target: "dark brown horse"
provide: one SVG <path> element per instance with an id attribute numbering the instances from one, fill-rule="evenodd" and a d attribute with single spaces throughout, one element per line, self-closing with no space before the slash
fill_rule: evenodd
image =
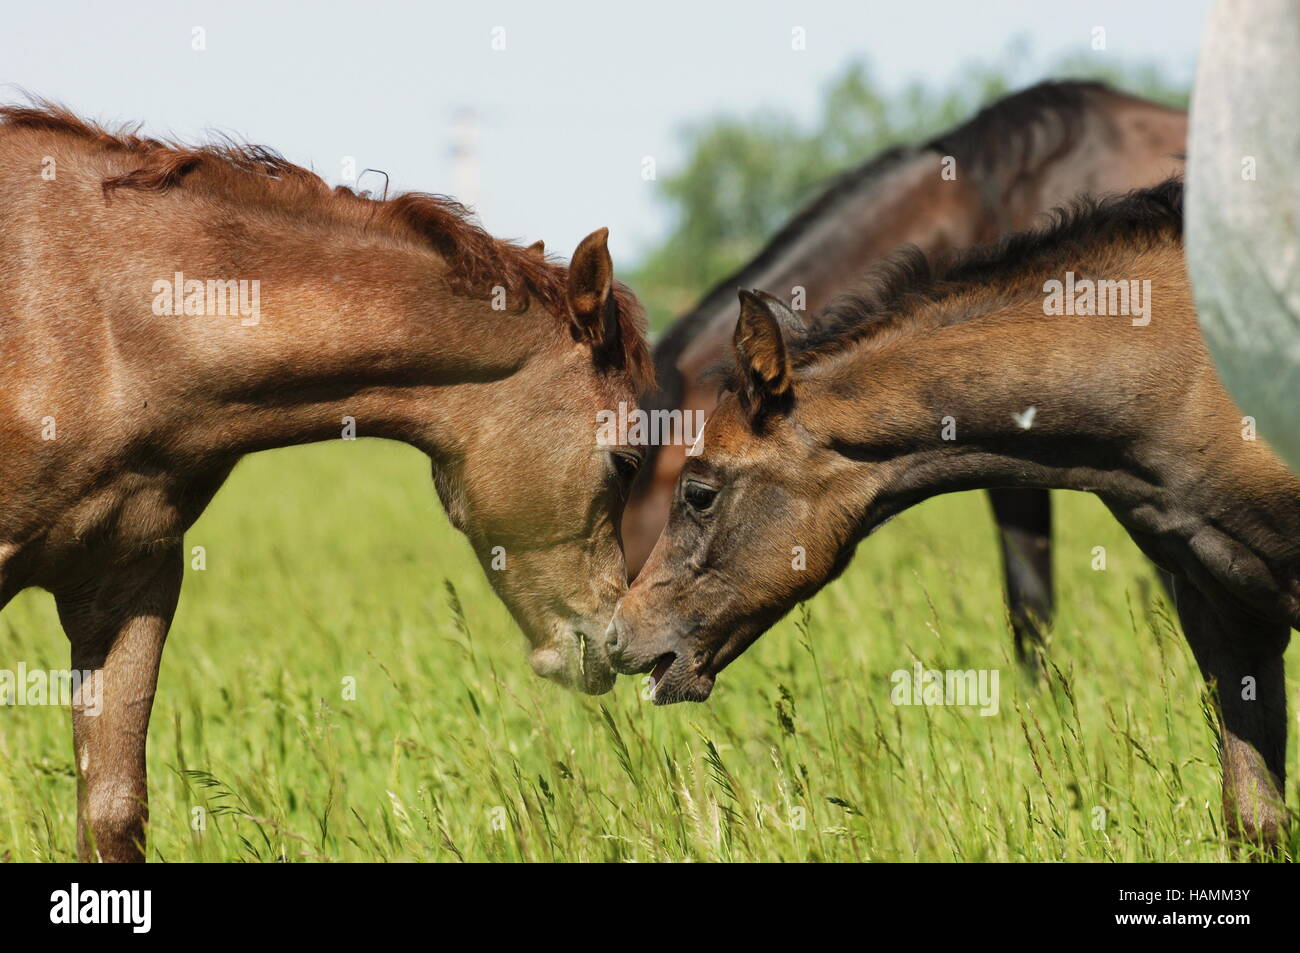
<path id="1" fill-rule="evenodd" d="M 929 497 L 952 491 L 997 487 L 1065 488 L 1098 494 L 1147 555 L 1174 578 L 1179 619 L 1206 680 L 1217 687 L 1222 716 L 1225 811 L 1231 829 L 1252 841 L 1278 842 L 1287 817 L 1283 801 L 1287 721 L 1282 653 L 1300 619 L 1300 482 L 1254 433 L 1221 386 L 1198 329 L 1181 247 L 1181 184 L 1173 180 L 1159 188 L 1079 208 L 1050 231 L 1021 235 L 935 271 L 917 254 L 885 268 L 873 289 L 833 304 L 810 333 L 785 307 L 764 296 L 742 293 L 733 378 L 680 477 L 668 525 L 609 628 L 611 659 L 621 673 L 653 671 L 656 703 L 707 699 L 718 673 L 796 603 L 811 596 L 846 567 L 859 541 L 888 518 Z"/>
<path id="2" fill-rule="evenodd" d="M 449 200 L 412 194 L 381 202 L 327 187 L 317 176 L 257 147 L 184 148 L 96 128 L 57 108 L 0 109 L 0 549 L 0 608 L 25 586 L 44 587 L 54 595 L 76 671 L 89 672 L 93 707 L 80 697 L 73 705 L 81 856 L 117 860 L 141 858 L 146 814 L 146 734 L 163 645 L 177 602 L 184 566 L 182 538 L 244 454 L 354 434 L 402 440 L 427 452 L 448 518 L 468 537 L 494 586 L 530 640 L 537 673 L 597 693 L 613 685 L 601 637 L 627 582 L 617 523 L 641 450 L 595 443 L 596 413 L 627 403 L 650 384 L 650 359 L 634 297 L 614 282 L 604 229 L 583 240 L 566 270 L 529 249 L 492 239 Z"/>
<path id="3" fill-rule="evenodd" d="M 761 287 L 786 297 L 803 296 L 805 313 L 814 313 L 858 278 L 867 266 L 908 243 L 932 256 L 970 247 L 1045 221 L 1049 212 L 1083 193 L 1118 193 L 1158 183 L 1182 169 L 1187 115 L 1089 82 L 1044 83 L 996 102 L 968 122 L 919 147 L 893 149 L 844 173 L 775 235 L 751 263 L 716 286 L 695 309 L 675 322 L 654 350 L 659 389 L 641 401 L 646 408 L 712 411 L 718 387 L 709 372 L 728 356 L 738 312 L 736 289 Z M 1009 608 L 1018 654 L 1030 665 L 1037 660 L 1032 651 L 1053 611 L 1050 498 L 1046 491 L 1001 489 L 989 491 L 1000 533 Z M 637 482 L 622 525 L 630 572 L 636 575 L 662 529 L 684 454 L 683 446 L 651 447 L 652 461 Z"/>

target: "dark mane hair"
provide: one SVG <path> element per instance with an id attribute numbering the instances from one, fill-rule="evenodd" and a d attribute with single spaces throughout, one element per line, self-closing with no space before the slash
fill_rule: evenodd
<path id="1" fill-rule="evenodd" d="M 955 158 L 964 175 L 972 176 L 987 207 L 1000 208 L 1004 197 L 1019 180 L 1036 175 L 1040 169 L 1074 147 L 1082 134 L 1089 112 L 1098 96 L 1120 95 L 1102 82 L 1069 80 L 1043 82 L 994 101 L 964 123 L 935 137 L 926 144 L 926 148 Z"/>
<path id="2" fill-rule="evenodd" d="M 1170 239 L 1181 240 L 1183 213 L 1183 182 L 1176 176 L 1154 187 L 1104 199 L 1080 198 L 1069 208 L 1056 210 L 1053 223 L 1043 228 L 1013 234 L 997 242 L 933 264 L 915 248 L 895 254 L 869 273 L 862 289 L 838 297 L 821 312 L 805 337 L 790 342 L 796 364 L 803 367 L 890 327 L 900 326 L 917 307 L 969 290 L 971 285 L 989 286 L 1017 295 L 1042 289 L 1016 279 L 1074 266 L 1102 247 L 1121 243 L 1128 247 L 1147 247 Z M 968 316 L 958 310 L 946 317 L 947 323 L 956 323 Z"/>
<path id="3" fill-rule="evenodd" d="M 504 286 L 521 311 L 535 298 L 553 315 L 568 320 L 567 267 L 510 241 L 496 239 L 476 223 L 467 207 L 446 196 L 411 192 L 380 200 L 342 185 L 332 189 L 317 173 L 293 164 L 271 148 L 227 140 L 196 147 L 139 135 L 140 124 L 113 131 L 82 119 L 62 106 L 38 100 L 31 106 L 0 106 L 0 129 L 27 129 L 73 136 L 100 150 L 129 156 L 134 162 L 130 171 L 105 178 L 101 186 L 106 202 L 118 190 L 160 192 L 181 186 L 196 170 L 229 174 L 220 180 L 228 194 L 239 195 L 238 186 L 255 182 L 262 191 L 253 197 L 295 202 L 302 209 L 339 210 L 339 206 L 366 209 L 365 223 L 433 249 L 447 263 L 450 290 L 470 297 L 487 297 L 495 285 Z M 640 392 L 653 385 L 653 367 L 646 338 L 644 311 L 630 289 L 616 281 L 613 290 L 622 353 L 611 355 Z"/>

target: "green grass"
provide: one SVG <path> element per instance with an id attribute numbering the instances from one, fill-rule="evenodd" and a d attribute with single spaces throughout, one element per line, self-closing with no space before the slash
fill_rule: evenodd
<path id="1" fill-rule="evenodd" d="M 186 542 L 206 547 L 207 570 L 189 571 L 166 656 L 150 740 L 151 858 L 171 861 L 296 860 L 1226 860 L 1219 813 L 1219 765 L 1195 665 L 1161 603 L 1151 570 L 1097 500 L 1075 494 L 1056 494 L 1059 617 L 1049 653 L 1057 670 L 1045 687 L 1026 683 L 1012 662 L 991 520 L 982 494 L 942 497 L 904 515 L 867 541 L 844 577 L 769 633 L 721 678 L 709 704 L 654 708 L 631 678 L 600 699 L 573 695 L 531 676 L 519 633 L 437 506 L 424 457 L 399 445 L 360 441 L 268 453 L 244 461 Z M 0 708 L 0 857 L 18 862 L 74 859 L 75 790 L 68 713 L 56 708 Z M 920 659 L 927 667 L 1001 670 L 1000 712 L 984 718 L 967 709 L 892 706 L 890 674 Z M 0 668 L 67 666 L 66 644 L 47 594 L 28 591 L 0 616 Z M 1107 570 L 1092 570 L 1093 546 L 1107 549 Z M 1297 657 L 1292 650 L 1289 695 L 1296 700 Z M 356 700 L 342 697 L 347 677 L 355 679 Z M 207 829 L 191 829 L 199 807 Z"/>

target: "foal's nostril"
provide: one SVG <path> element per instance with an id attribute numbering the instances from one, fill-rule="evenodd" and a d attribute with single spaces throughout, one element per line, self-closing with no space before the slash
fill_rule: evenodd
<path id="1" fill-rule="evenodd" d="M 606 643 L 606 648 L 611 652 L 619 649 L 621 641 L 621 634 L 617 616 L 615 616 L 608 625 L 605 635 Z"/>
<path id="2" fill-rule="evenodd" d="M 625 630 L 616 614 L 606 631 L 606 655 L 609 665 L 616 671 L 624 671 L 627 661 L 625 654 L 628 645 Z"/>

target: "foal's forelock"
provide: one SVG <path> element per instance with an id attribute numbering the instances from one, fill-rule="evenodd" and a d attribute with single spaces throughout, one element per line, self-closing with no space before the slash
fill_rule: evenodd
<path id="1" fill-rule="evenodd" d="M 524 310 L 535 299 L 558 321 L 568 324 L 567 267 L 515 242 L 495 238 L 474 221 L 472 210 L 446 196 L 422 193 L 408 193 L 380 200 L 342 185 L 332 188 L 316 173 L 292 163 L 270 148 L 230 140 L 197 146 L 140 136 L 137 125 L 112 132 L 54 104 L 38 101 L 32 106 L 0 106 L 0 135 L 11 130 L 29 130 L 71 137 L 98 153 L 121 157 L 130 167 L 124 172 L 105 177 L 101 185 L 106 203 L 119 191 L 162 192 L 182 187 L 202 190 L 229 206 L 246 208 L 250 213 L 270 206 L 289 210 L 297 216 L 324 224 L 351 223 L 370 233 L 381 232 L 402 243 L 412 242 L 436 252 L 448 266 L 447 282 L 454 293 L 481 299 L 492 298 L 495 288 L 504 288 L 514 310 Z M 627 287 L 615 281 L 612 290 L 615 353 L 602 355 L 608 365 L 629 375 L 636 392 L 643 392 L 653 385 L 653 369 L 645 333 L 645 315 L 638 301 Z"/>

